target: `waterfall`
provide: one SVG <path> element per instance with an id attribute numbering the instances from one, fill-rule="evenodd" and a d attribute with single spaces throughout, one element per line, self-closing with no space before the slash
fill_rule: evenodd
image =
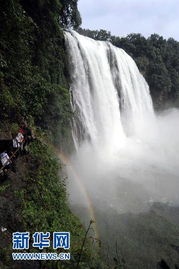
<path id="1" fill-rule="evenodd" d="M 75 145 L 77 150 L 71 154 L 69 164 L 66 168 L 68 177 L 67 185 L 69 196 L 69 202 L 74 213 L 80 217 L 84 225 L 88 228 L 90 220 L 94 220 L 94 227 L 90 238 L 99 238 L 102 243 L 103 258 L 109 261 L 110 255 L 112 260 L 117 252 L 125 258 L 126 266 L 129 260 L 129 267 L 144 268 L 141 264 L 141 254 L 145 257 L 146 265 L 151 268 L 151 262 L 148 258 L 148 241 L 150 240 L 155 253 L 159 247 L 157 239 L 165 238 L 165 231 L 161 232 L 166 204 L 171 205 L 179 205 L 178 191 L 179 187 L 179 168 L 178 164 L 179 154 L 179 128 L 178 124 L 179 110 L 172 109 L 159 114 L 154 114 L 153 107 L 148 85 L 131 57 L 121 49 L 115 47 L 109 42 L 96 41 L 87 37 L 82 36 L 75 32 L 65 32 L 66 47 L 69 63 L 71 101 L 74 114 L 72 131 Z M 157 213 L 160 207 L 157 203 L 157 210 L 150 207 L 156 202 L 162 203 L 162 213 Z M 142 238 L 145 243 L 141 244 L 141 231 L 148 236 Z M 168 214 L 166 213 L 167 227 L 168 230 Z M 136 245 L 139 246 L 135 253 Z M 138 214 L 149 211 L 149 213 Z M 135 266 L 133 261 L 135 256 Z"/>
<path id="2" fill-rule="evenodd" d="M 134 61 L 125 51 L 114 46 L 110 42 L 97 41 L 81 35 L 73 31 L 65 33 L 66 44 L 69 57 L 71 80 L 71 85 L 72 105 L 74 113 L 73 135 L 76 146 L 79 147 L 80 142 L 85 141 L 89 141 L 95 147 L 107 147 L 112 151 L 120 148 L 125 142 L 126 137 L 131 136 L 142 136 L 142 129 L 146 128 L 146 121 L 154 117 L 154 113 L 148 85 L 143 77 L 140 73 Z"/>
<path id="3" fill-rule="evenodd" d="M 71 102 L 74 114 L 72 131 L 75 145 L 77 150 L 70 157 L 72 168 L 67 171 L 69 179 L 68 190 L 70 194 L 70 203 L 77 208 L 83 208 L 87 195 L 91 201 L 86 207 L 90 208 L 92 203 L 96 208 L 105 212 L 113 208 L 118 212 L 141 211 L 150 206 L 150 201 L 174 201 L 178 203 L 179 173 L 178 163 L 179 145 L 179 132 L 177 123 L 179 112 L 174 110 L 155 115 L 148 85 L 131 57 L 123 50 L 114 46 L 109 42 L 97 41 L 80 35 L 73 31 L 65 32 L 65 40 L 69 63 Z"/>

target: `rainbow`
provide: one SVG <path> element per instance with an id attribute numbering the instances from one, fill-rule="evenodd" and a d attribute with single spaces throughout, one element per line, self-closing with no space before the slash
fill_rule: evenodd
<path id="1" fill-rule="evenodd" d="M 64 165 L 68 165 L 68 169 L 70 170 L 71 174 L 84 198 L 87 204 L 89 216 L 91 221 L 93 222 L 94 235 L 96 240 L 99 241 L 99 235 L 96 222 L 96 218 L 95 213 L 92 202 L 88 194 L 88 193 L 83 184 L 82 181 L 77 172 L 74 168 L 71 162 L 67 156 L 63 153 L 61 152 L 57 149 L 55 149 L 56 152 L 58 157 L 60 160 Z"/>

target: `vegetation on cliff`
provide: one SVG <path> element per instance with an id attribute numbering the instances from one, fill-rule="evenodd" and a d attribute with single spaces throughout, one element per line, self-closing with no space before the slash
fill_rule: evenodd
<path id="1" fill-rule="evenodd" d="M 80 255 L 82 254 L 80 264 L 79 268 L 90 268 L 98 263 L 97 259 L 98 254 L 94 253 L 93 241 L 86 240 L 82 253 L 80 251 L 85 235 L 85 230 L 77 218 L 71 212 L 68 206 L 64 179 L 59 176 L 59 165 L 51 147 L 37 139 L 29 146 L 29 154 L 19 157 L 16 161 L 16 172 L 9 171 L 7 178 L 0 187 L 0 198 L 1 202 L 0 209 L 0 227 L 4 227 L 8 230 L 4 232 L 0 231 L 1 244 L 0 251 L 1 262 L 0 263 L 0 268 L 16 268 L 17 262 L 13 262 L 11 257 L 12 249 L 12 232 L 28 231 L 32 234 L 38 231 L 43 232 L 50 232 L 51 234 L 55 231 L 67 231 L 71 233 L 71 245 L 70 252 L 72 257 L 70 262 L 36 262 L 35 265 L 32 261 L 28 266 L 28 262 L 20 263 L 21 268 L 74 268 L 77 264 Z M 38 252 L 38 249 L 30 248 L 27 252 Z M 46 251 L 54 252 L 55 251 L 51 248 Z"/>
<path id="2" fill-rule="evenodd" d="M 80 22 L 80 17 L 77 8 L 77 1 L 40 1 L 42 0 L 34 1 L 6 0 L 8 1 L 1 1 L 0 18 L 0 90 L 0 117 L 1 123 L 5 121 L 16 122 L 23 116 L 40 127 L 46 130 L 56 142 L 61 138 L 66 136 L 66 130 L 68 130 L 69 120 L 71 113 L 68 86 L 68 74 L 66 62 L 66 55 L 62 28 L 69 25 L 78 26 Z"/>
<path id="3" fill-rule="evenodd" d="M 34 268 L 74 268 L 78 263 L 80 256 L 80 263 L 78 268 L 90 268 L 98 263 L 96 259 L 97 255 L 92 249 L 92 243 L 86 240 L 81 254 L 80 250 L 85 236 L 85 230 L 77 218 L 71 212 L 68 205 L 66 189 L 59 162 L 56 158 L 51 143 L 66 150 L 70 143 L 70 119 L 72 114 L 70 104 L 66 53 L 64 44 L 63 27 L 78 27 L 81 21 L 77 6 L 77 0 L 49 0 L 45 1 L 41 0 L 9 0 L 1 1 L 0 16 L 0 125 L 1 140 L 5 138 L 5 134 L 10 140 L 10 133 L 17 128 L 17 123 L 23 118 L 27 119 L 28 125 L 36 131 L 37 140 L 30 144 L 28 155 L 20 156 L 15 162 L 16 171 L 8 171 L 6 180 L 0 182 L 0 236 L 1 240 L 0 253 L 0 268 Z M 12 249 L 12 233 L 17 231 L 42 232 L 66 231 L 71 232 L 71 251 L 72 258 L 70 262 L 46 262 L 42 263 L 36 262 L 13 262 L 11 257 Z M 2 227 L 6 228 L 5 232 Z"/>

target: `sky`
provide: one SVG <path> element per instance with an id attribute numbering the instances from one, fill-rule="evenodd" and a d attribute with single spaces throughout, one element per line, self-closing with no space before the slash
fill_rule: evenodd
<path id="1" fill-rule="evenodd" d="M 111 34 L 118 36 L 125 36 L 131 33 L 140 33 L 144 36 L 147 37 L 154 33 L 161 35 L 165 38 L 169 38 L 171 37 L 179 41 L 179 0 L 79 0 L 78 5 L 79 10 L 82 18 L 82 27 L 87 28 L 93 30 L 97 30 L 104 29 L 111 32 Z"/>

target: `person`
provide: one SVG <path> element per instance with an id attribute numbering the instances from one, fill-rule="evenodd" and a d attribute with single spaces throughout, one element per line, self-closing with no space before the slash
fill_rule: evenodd
<path id="1" fill-rule="evenodd" d="M 25 142 L 26 140 L 28 144 L 33 138 L 32 132 L 30 128 L 27 126 L 27 122 L 26 121 L 22 121 L 20 125 L 20 129 L 19 132 L 21 132 L 24 136 Z"/>
<path id="2" fill-rule="evenodd" d="M 14 138 L 12 142 L 13 142 L 13 152 L 19 149 L 19 152 L 22 152 L 24 149 L 24 138 L 23 134 L 19 132 L 15 138 Z"/>
<path id="3" fill-rule="evenodd" d="M 7 151 L 3 151 L 5 152 L 1 152 L 0 155 L 0 163 L 1 161 L 0 173 L 1 181 L 2 181 L 6 180 L 8 176 L 7 172 L 9 169 L 13 171 L 15 174 L 16 170 L 16 169 L 13 162 L 12 163 L 11 159 L 8 154 Z"/>
<path id="4" fill-rule="evenodd" d="M 1 166 L 1 171 L 5 171 L 5 170 L 10 168 L 11 162 L 10 158 L 6 151 L 5 151 L 1 153 L 0 156 L 1 163 L 2 167 Z"/>
<path id="5" fill-rule="evenodd" d="M 22 121 L 20 125 L 20 129 L 19 131 L 24 137 L 24 150 L 27 150 L 27 146 L 32 140 L 33 142 L 34 137 L 33 137 L 31 129 L 27 126 L 27 122 L 26 121 Z"/>

